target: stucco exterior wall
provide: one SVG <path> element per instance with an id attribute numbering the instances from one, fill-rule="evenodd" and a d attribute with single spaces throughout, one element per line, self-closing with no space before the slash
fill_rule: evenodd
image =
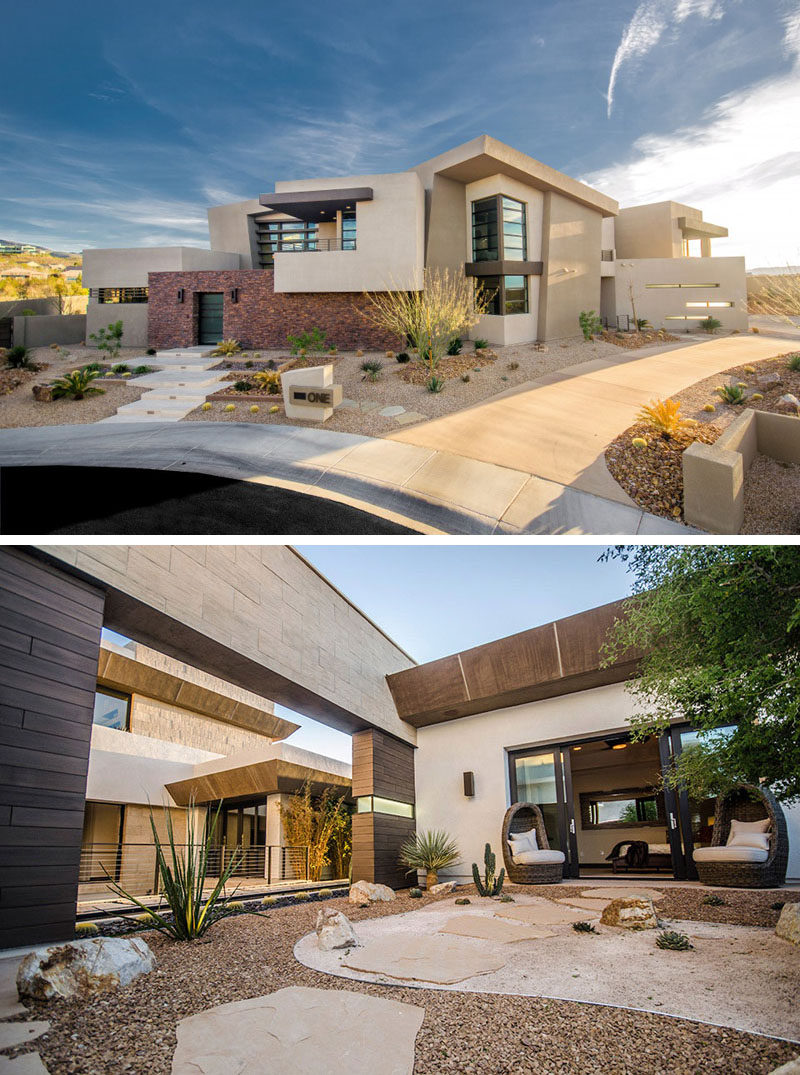
<path id="1" fill-rule="evenodd" d="M 434 174 L 428 197 L 426 244 L 426 266 L 432 268 L 447 269 L 452 273 L 463 272 L 469 229 L 464 218 L 465 184 Z"/>
<path id="2" fill-rule="evenodd" d="M 123 321 L 123 331 L 122 346 L 127 347 L 132 346 L 144 349 L 148 346 L 148 303 L 99 303 L 95 298 L 90 298 L 85 319 L 85 342 L 87 346 L 94 346 L 91 335 L 119 320 Z"/>
<path id="3" fill-rule="evenodd" d="M 697 331 L 700 321 L 711 315 L 721 322 L 723 331 L 748 332 L 746 269 L 744 257 L 715 258 L 649 258 L 640 260 L 619 257 L 616 264 L 616 292 L 617 312 L 632 314 L 629 289 L 633 283 L 637 315 L 646 318 L 656 327 L 663 327 L 673 332 Z M 699 301 L 733 301 L 733 307 L 703 309 L 687 307 L 686 303 Z M 648 288 L 648 284 L 718 285 L 712 287 Z M 668 319 L 687 316 L 692 319 L 687 321 Z"/>
<path id="4" fill-rule="evenodd" d="M 86 336 L 86 327 L 87 319 L 85 314 L 46 314 L 33 316 L 15 316 L 13 320 L 13 340 L 15 345 L 22 345 L 30 348 L 48 346 L 53 343 L 61 345 L 82 344 Z"/>
<path id="5" fill-rule="evenodd" d="M 682 234 L 677 225 L 677 205 L 670 201 L 621 209 L 615 221 L 615 239 L 618 258 L 676 258 L 682 256 Z"/>
<path id="6" fill-rule="evenodd" d="M 216 249 L 210 250 L 194 247 L 152 247 L 148 248 L 122 248 L 88 249 L 83 251 L 83 286 L 88 288 L 139 287 L 148 287 L 148 276 L 150 272 L 166 271 L 219 270 L 240 268 L 239 253 Z"/>
<path id="7" fill-rule="evenodd" d="M 276 192 L 366 187 L 373 188 L 373 200 L 356 202 L 356 250 L 277 252 L 275 256 L 275 292 L 282 293 L 344 292 L 382 291 L 396 289 L 418 290 L 422 287 L 424 260 L 424 190 L 416 172 L 317 179 L 275 183 Z"/>
<path id="8" fill-rule="evenodd" d="M 238 254 L 240 261 L 238 267 L 245 269 L 258 268 L 258 252 L 255 227 L 253 218 L 264 213 L 264 208 L 256 198 L 245 201 L 208 208 L 208 218 L 211 251 L 228 251 Z"/>
<path id="9" fill-rule="evenodd" d="M 601 213 L 555 192 L 544 194 L 542 240 L 543 275 L 541 279 L 539 303 L 538 336 L 540 340 L 550 340 L 579 335 L 579 312 L 600 309 Z"/>

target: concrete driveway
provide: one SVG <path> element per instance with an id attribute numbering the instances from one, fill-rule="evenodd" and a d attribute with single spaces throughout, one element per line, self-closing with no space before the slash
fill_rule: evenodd
<path id="1" fill-rule="evenodd" d="M 633 423 L 640 407 L 655 398 L 667 398 L 689 385 L 733 366 L 773 357 L 791 349 L 784 340 L 755 336 L 733 336 L 634 358 L 622 352 L 617 360 L 598 360 L 565 369 L 519 387 L 486 403 L 391 434 L 390 440 L 494 464 L 633 507 L 633 502 L 609 474 L 604 458 L 605 449 L 617 435 Z M 516 525 L 520 525 L 525 515 L 525 504 L 517 503 Z"/>

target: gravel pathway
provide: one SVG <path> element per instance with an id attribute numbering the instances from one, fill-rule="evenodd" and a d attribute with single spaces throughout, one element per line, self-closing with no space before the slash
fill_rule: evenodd
<path id="1" fill-rule="evenodd" d="M 267 918 L 237 917 L 213 927 L 203 942 L 181 946 L 154 934 L 145 935 L 158 957 L 158 969 L 117 993 L 100 996 L 87 1003 L 63 1002 L 33 1005 L 33 1016 L 52 1020 L 52 1029 L 37 1045 L 52 1075 L 168 1075 L 176 1040 L 174 1027 L 180 1018 L 218 1004 L 268 993 L 287 985 L 353 990 L 424 1006 L 426 1014 L 417 1042 L 416 1075 L 512 1075 L 730 1075 L 734 1072 L 765 1075 L 798 1054 L 800 1049 L 776 1040 L 639 1012 L 537 998 L 384 987 L 332 978 L 301 966 L 293 957 L 294 944 L 314 927 L 318 908 L 313 902 L 271 911 Z M 359 909 L 342 900 L 326 901 L 325 907 L 340 907 L 355 922 L 419 908 L 420 903 L 401 893 L 395 902 Z"/>

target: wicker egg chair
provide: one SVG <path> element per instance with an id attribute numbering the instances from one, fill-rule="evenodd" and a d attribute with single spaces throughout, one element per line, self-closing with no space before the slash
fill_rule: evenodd
<path id="1" fill-rule="evenodd" d="M 501 841 L 506 874 L 509 881 L 515 884 L 557 884 L 563 879 L 563 862 L 518 865 L 513 862 L 509 846 L 510 834 L 535 830 L 539 850 L 550 850 L 543 817 L 540 809 L 537 805 L 529 803 L 516 803 L 507 810 L 503 820 Z"/>
<path id="2" fill-rule="evenodd" d="M 788 836 L 785 816 L 781 806 L 767 788 L 754 785 L 742 785 L 718 797 L 716 801 L 711 847 L 726 846 L 733 818 L 746 823 L 770 818 L 768 859 L 761 863 L 710 861 L 695 861 L 699 879 L 703 884 L 728 887 L 755 888 L 781 887 L 785 880 L 788 858 Z"/>

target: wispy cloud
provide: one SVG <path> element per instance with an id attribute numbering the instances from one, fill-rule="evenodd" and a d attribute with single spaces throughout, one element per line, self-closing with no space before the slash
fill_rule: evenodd
<path id="1" fill-rule="evenodd" d="M 607 91 L 607 115 L 611 116 L 616 88 L 622 68 L 642 59 L 656 47 L 670 28 L 678 27 L 693 15 L 708 20 L 717 20 L 723 17 L 725 0 L 644 0 L 636 9 L 632 18 L 624 30 L 613 60 Z"/>
<path id="2" fill-rule="evenodd" d="M 730 238 L 714 242 L 715 253 L 733 255 L 747 253 L 750 264 L 778 265 L 798 261 L 800 237 L 790 229 L 797 216 L 797 177 L 800 170 L 800 67 L 800 8 L 784 19 L 783 49 L 793 62 L 790 70 L 723 97 L 702 115 L 697 123 L 666 135 L 646 135 L 635 141 L 631 158 L 585 176 L 585 181 L 619 199 L 623 206 L 670 199 L 698 206 L 709 220 L 729 227 Z"/>

